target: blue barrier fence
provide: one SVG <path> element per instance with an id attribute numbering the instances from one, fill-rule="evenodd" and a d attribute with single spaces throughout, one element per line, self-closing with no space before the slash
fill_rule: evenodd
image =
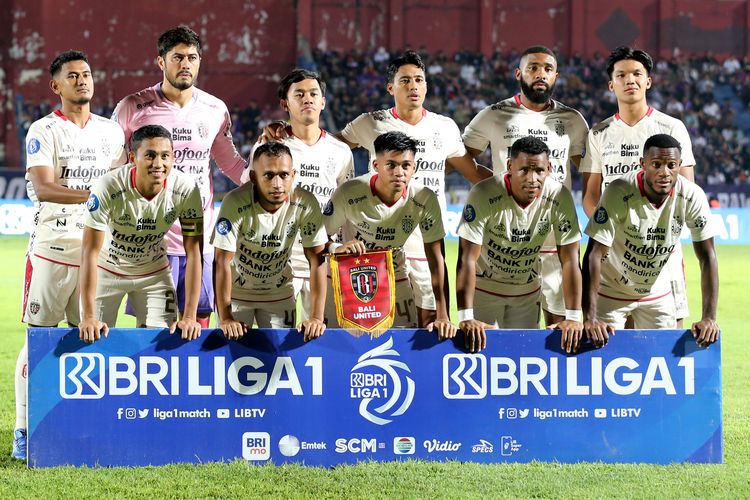
<path id="1" fill-rule="evenodd" d="M 463 338 L 438 343 L 435 335 L 421 330 L 392 330 L 377 339 L 355 338 L 340 330 L 330 330 L 321 338 L 306 344 L 295 330 L 253 330 L 240 341 L 227 341 L 219 330 L 205 331 L 200 339 L 188 343 L 164 330 L 112 329 L 107 338 L 90 345 L 81 342 L 75 329 L 29 329 L 29 466 L 36 467 L 71 465 L 133 466 L 243 459 L 256 463 L 296 462 L 327 466 L 364 460 L 460 460 L 486 463 L 544 461 L 574 462 L 583 461 L 668 463 L 679 462 L 721 463 L 722 457 L 721 380 L 720 344 L 699 350 L 688 331 L 621 331 L 601 350 L 585 345 L 577 355 L 566 355 L 560 348 L 560 333 L 544 331 L 490 331 L 486 352 L 468 355 L 462 348 Z"/>

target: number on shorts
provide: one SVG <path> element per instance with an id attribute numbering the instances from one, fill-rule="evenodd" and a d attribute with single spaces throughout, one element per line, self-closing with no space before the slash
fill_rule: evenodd
<path id="1" fill-rule="evenodd" d="M 175 304 L 176 306 L 175 294 L 174 290 L 169 289 L 165 291 L 165 299 L 166 297 L 165 306 L 165 312 L 172 315 L 176 315 L 176 311 Z"/>
<path id="2" fill-rule="evenodd" d="M 296 311 L 294 310 L 285 310 L 285 314 L 284 325 L 292 329 L 295 325 L 295 321 Z"/>
<path id="3" fill-rule="evenodd" d="M 411 324 L 416 322 L 415 318 L 412 318 L 411 313 L 413 309 L 409 306 L 414 303 L 414 300 L 410 298 L 410 299 L 404 301 L 400 301 L 396 302 L 396 313 L 398 317 L 407 317 L 407 322 Z"/>

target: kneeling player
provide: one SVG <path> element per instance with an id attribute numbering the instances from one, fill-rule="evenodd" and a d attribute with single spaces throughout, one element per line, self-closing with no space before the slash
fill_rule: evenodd
<path id="1" fill-rule="evenodd" d="M 201 279 L 201 247 L 203 220 L 200 192 L 194 181 L 184 174 L 172 169 L 174 157 L 170 132 L 158 125 L 148 125 L 136 130 L 132 137 L 132 150 L 129 154 L 130 164 L 109 172 L 93 187 L 89 198 L 82 245 L 81 282 L 82 320 L 79 325 L 81 340 L 92 342 L 107 334 L 109 326 L 115 326 L 118 311 L 124 295 L 128 294 L 135 309 L 138 327 L 180 327 L 184 339 L 190 340 L 200 336 L 201 328 L 196 318 Z M 186 292 L 186 307 L 183 317 L 176 324 L 175 290 L 166 253 L 165 234 L 176 219 L 180 220 L 187 259 Z"/>
<path id="2" fill-rule="evenodd" d="M 709 223 L 711 215 L 705 194 L 700 187 L 679 175 L 681 164 L 681 144 L 670 135 L 658 134 L 646 139 L 640 169 L 613 181 L 606 189 L 585 231 L 591 238 L 585 253 L 583 265 L 585 324 L 587 335 L 598 339 L 599 346 L 607 343 L 609 333 L 624 327 L 627 316 L 633 317 L 635 328 L 671 329 L 676 327 L 675 305 L 669 273 L 664 271 L 670 256 L 678 244 L 683 225 L 690 229 L 694 249 L 700 264 L 703 312 L 701 321 L 691 326 L 698 345 L 706 346 L 716 341 L 719 336 L 716 314 L 718 291 L 718 270 L 712 234 Z"/>
<path id="3" fill-rule="evenodd" d="M 387 132 L 377 137 L 374 142 L 375 158 L 373 162 L 374 175 L 358 177 L 345 183 L 336 190 L 324 211 L 326 229 L 330 237 L 342 230 L 344 244 L 331 242 L 329 248 L 330 253 L 359 255 L 378 248 L 392 247 L 396 287 L 396 315 L 393 326 L 415 328 L 417 323 L 414 295 L 407 274 L 403 245 L 414 230 L 419 226 L 424 242 L 424 248 L 432 278 L 432 286 L 437 305 L 437 319 L 426 326 L 429 331 L 435 330 L 441 339 L 455 337 L 456 327 L 450 322 L 444 290 L 444 278 L 446 274 L 443 240 L 444 234 L 441 210 L 436 194 L 428 188 L 409 183 L 416 169 L 417 141 L 400 132 Z M 330 323 L 337 321 L 329 300 L 327 318 Z"/>
<path id="4" fill-rule="evenodd" d="M 299 186 L 292 188 L 295 174 L 291 153 L 288 147 L 272 141 L 255 148 L 249 182 L 233 190 L 224 198 L 211 242 L 215 247 L 215 293 L 219 326 L 229 339 L 241 338 L 254 321 L 262 328 L 294 328 L 296 308 L 290 260 L 292 248 L 299 233 L 310 270 L 310 282 L 312 305 L 310 317 L 301 323 L 300 328 L 307 340 L 319 337 L 325 330 L 323 319 L 326 288 L 325 260 L 323 254 L 327 239 L 323 226 L 320 206 L 314 195 Z"/>
<path id="5" fill-rule="evenodd" d="M 457 271 L 457 297 L 460 327 L 466 334 L 466 347 L 473 353 L 487 346 L 485 328 L 539 329 L 541 282 L 539 271 L 539 253 L 548 235 L 553 234 L 562 268 L 562 282 L 566 319 L 548 327 L 562 329 L 562 348 L 569 352 L 577 350 L 583 329 L 581 305 L 581 273 L 578 261 L 580 233 L 573 198 L 568 189 L 550 176 L 549 149 L 541 139 L 529 136 L 517 140 L 512 144 L 506 174 L 482 181 L 471 190 L 458 231 L 460 241 Z"/>

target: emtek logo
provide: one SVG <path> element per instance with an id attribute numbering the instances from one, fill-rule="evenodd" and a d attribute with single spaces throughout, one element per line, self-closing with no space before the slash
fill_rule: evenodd
<path id="1" fill-rule="evenodd" d="M 256 461 L 264 461 L 270 459 L 270 446 L 271 442 L 269 433 L 263 432 L 247 432 L 242 435 L 242 455 L 245 460 Z"/>
<path id="2" fill-rule="evenodd" d="M 487 380 L 486 359 L 483 355 L 461 354 L 449 354 L 443 357 L 443 395 L 449 399 L 483 399 L 487 394 Z"/>
<path id="3" fill-rule="evenodd" d="M 62 355 L 59 362 L 60 376 L 59 375 L 60 385 L 59 391 L 62 398 L 67 399 L 101 399 L 105 393 L 105 359 L 102 353 L 68 353 Z"/>

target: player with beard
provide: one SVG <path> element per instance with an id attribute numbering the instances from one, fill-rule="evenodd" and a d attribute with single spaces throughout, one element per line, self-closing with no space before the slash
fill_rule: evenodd
<path id="1" fill-rule="evenodd" d="M 157 42 L 159 68 L 164 72 L 162 82 L 124 98 L 117 106 L 111 118 L 123 128 L 128 143 L 134 130 L 146 125 L 161 125 L 171 131 L 174 144 L 174 168 L 192 177 L 200 188 L 205 220 L 203 251 L 201 296 L 198 308 L 198 322 L 207 328 L 214 301 L 212 279 L 213 250 L 208 241 L 215 221 L 212 175 L 210 161 L 214 159 L 222 172 L 238 185 L 246 164 L 237 151 L 232 141 L 230 115 L 223 101 L 194 86 L 200 69 L 202 54 L 201 40 L 195 32 L 186 26 L 179 26 L 162 33 Z M 184 311 L 185 297 L 184 291 L 186 261 L 179 224 L 175 223 L 167 236 L 167 250 L 176 287 L 179 311 Z"/>
<path id="2" fill-rule="evenodd" d="M 118 163 L 124 144 L 122 131 L 108 119 L 90 113 L 90 102 L 94 93 L 94 80 L 85 53 L 71 50 L 59 54 L 50 64 L 51 90 L 60 97 L 61 108 L 32 123 L 26 136 L 27 173 L 39 204 L 33 246 L 29 245 L 23 296 L 23 321 L 32 326 L 55 327 L 65 319 L 70 326 L 76 326 L 80 318 L 78 280 L 81 255 L 82 227 L 86 203 L 92 183 Z M 17 360 L 15 375 L 16 419 L 12 457 L 26 460 L 26 412 L 27 390 L 26 384 L 27 348 L 25 342 Z"/>
<path id="3" fill-rule="evenodd" d="M 570 164 L 578 165 L 584 149 L 588 126 L 580 113 L 552 98 L 558 73 L 556 56 L 549 48 L 542 46 L 531 46 L 523 51 L 514 75 L 520 86 L 520 93 L 488 107 L 477 114 L 464 131 L 463 138 L 468 156 L 475 158 L 484 152 L 489 145 L 491 149 L 493 171 L 498 174 L 506 171 L 512 144 L 521 137 L 532 136 L 543 140 L 550 150 L 549 160 L 552 178 L 571 189 Z M 562 270 L 553 236 L 551 232 L 540 253 L 542 279 L 542 307 L 547 325 L 559 323 L 566 317 L 562 283 Z"/>

